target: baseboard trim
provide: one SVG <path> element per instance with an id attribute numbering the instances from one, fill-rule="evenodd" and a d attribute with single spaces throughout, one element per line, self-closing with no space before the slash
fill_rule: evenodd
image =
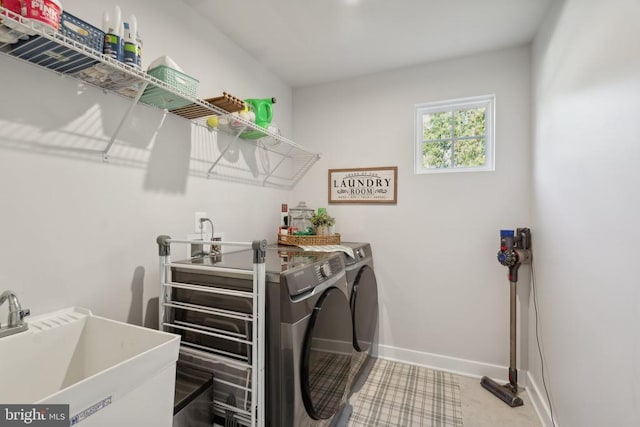
<path id="1" fill-rule="evenodd" d="M 495 365 L 464 359 L 406 349 L 385 345 L 378 345 L 374 352 L 375 356 L 383 359 L 414 364 L 455 374 L 479 378 L 483 376 L 487 376 L 499 382 L 506 381 L 508 367 Z M 519 384 L 524 387 L 524 384 Z"/>
<path id="2" fill-rule="evenodd" d="M 549 408 L 547 403 L 546 396 L 538 386 L 530 373 L 527 373 L 527 379 L 529 386 L 527 389 L 528 395 L 541 423 L 545 427 L 551 427 L 553 425 Z M 558 427 L 557 422 L 555 427 Z"/>

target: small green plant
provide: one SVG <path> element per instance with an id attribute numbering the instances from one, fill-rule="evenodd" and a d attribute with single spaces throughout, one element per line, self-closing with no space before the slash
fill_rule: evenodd
<path id="1" fill-rule="evenodd" d="M 335 223 L 335 218 L 332 217 L 328 215 L 326 211 L 324 211 L 320 213 L 314 213 L 311 218 L 311 222 L 315 227 L 324 226 L 333 226 Z"/>

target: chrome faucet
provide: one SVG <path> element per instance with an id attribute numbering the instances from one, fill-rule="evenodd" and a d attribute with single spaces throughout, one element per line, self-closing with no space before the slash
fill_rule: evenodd
<path id="1" fill-rule="evenodd" d="M 29 309 L 22 309 L 17 297 L 13 291 L 8 290 L 0 294 L 0 307 L 6 301 L 8 301 L 9 314 L 8 317 L 7 325 L 5 326 L 0 325 L 0 338 L 6 336 L 24 331 L 28 329 L 28 324 L 24 322 L 23 318 L 31 314 Z"/>

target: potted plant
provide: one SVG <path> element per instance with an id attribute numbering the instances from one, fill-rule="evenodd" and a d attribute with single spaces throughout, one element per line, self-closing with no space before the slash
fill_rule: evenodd
<path id="1" fill-rule="evenodd" d="M 311 222 L 315 228 L 316 232 L 316 235 L 325 236 L 331 235 L 330 227 L 332 227 L 335 223 L 335 218 L 328 215 L 326 211 L 323 210 L 318 212 L 314 213 L 311 218 Z"/>

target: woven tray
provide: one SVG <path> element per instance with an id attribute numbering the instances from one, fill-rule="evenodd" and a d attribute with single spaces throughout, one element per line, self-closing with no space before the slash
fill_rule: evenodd
<path id="1" fill-rule="evenodd" d="M 328 236 L 310 235 L 312 236 L 300 235 L 278 235 L 278 244 L 294 246 L 309 246 L 332 245 L 336 245 L 340 244 L 340 234 L 336 233 L 336 234 Z"/>

